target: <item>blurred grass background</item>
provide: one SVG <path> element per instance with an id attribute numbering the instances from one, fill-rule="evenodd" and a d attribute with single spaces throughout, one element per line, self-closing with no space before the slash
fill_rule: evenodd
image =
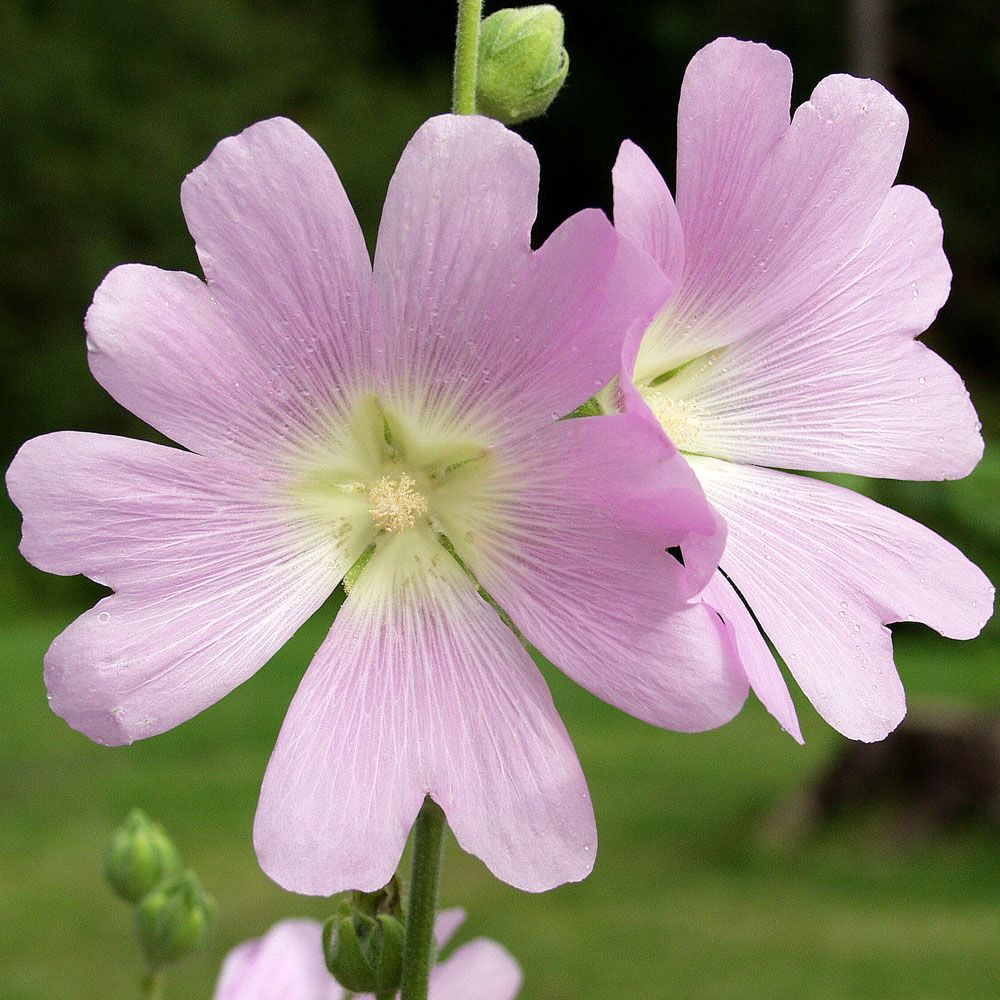
<path id="1" fill-rule="evenodd" d="M 272 114 L 287 114 L 312 132 L 333 157 L 370 238 L 375 232 L 384 189 L 400 151 L 421 120 L 448 107 L 453 4 L 217 0 L 0 3 L 4 57 L 0 69 L 0 310 L 0 384 L 7 404 L 0 439 L 3 464 L 26 437 L 66 427 L 156 437 L 106 397 L 87 372 L 82 318 L 94 289 L 111 266 L 132 260 L 197 271 L 177 198 L 180 182 L 220 138 Z M 605 706 L 550 671 L 553 688 L 590 779 L 601 839 L 597 870 L 587 882 L 538 897 L 515 893 L 455 849 L 449 855 L 444 902 L 469 908 L 467 934 L 488 933 L 509 946 L 526 969 L 525 1000 L 630 997 L 992 998 L 1000 994 L 1000 862 L 995 838 L 975 829 L 907 848 L 889 847 L 865 824 L 838 824 L 779 849 L 760 836 L 762 816 L 824 768 L 838 741 L 800 700 L 807 746 L 799 749 L 754 705 L 721 732 L 694 737 L 658 732 Z M 1000 223 L 1000 13 L 969 0 L 805 1 L 797 5 L 631 0 L 562 3 L 572 64 L 570 81 L 547 117 L 521 129 L 539 150 L 543 173 L 538 239 L 569 213 L 590 203 L 610 208 L 610 168 L 623 136 L 641 143 L 671 177 L 678 84 L 692 52 L 721 33 L 767 41 L 792 56 L 798 103 L 824 74 L 849 70 L 878 76 L 905 102 L 912 134 L 900 178 L 925 189 L 942 212 L 955 281 L 951 299 L 926 340 L 964 374 L 979 406 L 990 447 L 976 474 L 952 484 L 854 484 L 945 533 L 996 578 L 1000 577 L 1000 460 L 996 370 L 1000 351 Z M 212 950 L 177 969 L 168 997 L 207 997 L 224 950 L 287 914 L 329 912 L 329 903 L 287 896 L 260 875 L 249 836 L 258 785 L 285 707 L 334 612 L 329 606 L 257 677 L 203 716 L 151 742 L 113 751 L 95 747 L 46 710 L 40 660 L 50 639 L 98 595 L 87 581 L 47 578 L 18 559 L 16 512 L 5 498 L 0 509 L 0 611 L 6 739 L 0 761 L 0 996 L 14 1000 L 132 996 L 139 969 L 124 909 L 100 887 L 99 855 L 110 828 L 136 803 L 165 823 L 221 904 Z M 947 643 L 918 628 L 898 629 L 897 659 L 912 700 L 996 706 L 1000 628 L 969 644 Z"/>

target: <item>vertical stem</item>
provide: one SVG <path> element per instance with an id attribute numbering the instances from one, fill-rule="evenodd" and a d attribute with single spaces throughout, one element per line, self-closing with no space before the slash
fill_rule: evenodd
<path id="1" fill-rule="evenodd" d="M 433 931 L 438 899 L 444 833 L 446 824 L 444 814 L 439 806 L 427 797 L 418 815 L 414 828 L 413 861 L 406 921 L 406 936 L 400 1000 L 427 1000 L 429 976 L 435 955 Z"/>
<path id="2" fill-rule="evenodd" d="M 143 976 L 141 981 L 140 988 L 141 1000 L 161 1000 L 163 992 L 164 975 L 162 971 L 150 971 Z"/>
<path id="3" fill-rule="evenodd" d="M 455 54 L 452 111 L 457 114 L 476 114 L 476 105 L 475 101 L 478 63 L 479 34 L 482 10 L 482 0 L 458 0 L 458 19 Z"/>

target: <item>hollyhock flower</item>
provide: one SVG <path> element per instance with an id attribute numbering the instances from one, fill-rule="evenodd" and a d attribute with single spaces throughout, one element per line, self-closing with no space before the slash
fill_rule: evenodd
<path id="1" fill-rule="evenodd" d="M 262 938 L 241 943 L 228 954 L 222 967 L 213 1000 L 342 1000 L 346 993 L 327 970 L 323 960 L 321 923 L 307 919 L 289 919 L 277 923 Z M 464 944 L 430 972 L 429 1000 L 513 1000 L 520 988 L 522 977 L 518 964 L 504 948 L 491 940 L 480 938 Z M 462 910 L 447 910 L 438 915 L 435 927 L 438 948 L 443 948 L 465 918 Z M 359 994 L 355 1000 L 369 1000 L 368 995 Z"/>
<path id="2" fill-rule="evenodd" d="M 879 740 L 897 725 L 906 710 L 886 622 L 918 620 L 953 638 L 975 637 L 991 614 L 993 591 L 987 579 L 958 550 L 919 524 L 834 484 L 777 470 L 795 469 L 914 479 L 954 479 L 972 471 L 983 451 L 976 414 L 956 372 L 914 338 L 928 327 L 948 294 L 950 278 L 938 215 L 921 191 L 893 184 L 908 123 L 900 104 L 878 83 L 836 75 L 823 80 L 789 121 L 792 71 L 787 57 L 762 45 L 721 38 L 696 54 L 683 80 L 678 121 L 677 201 L 647 156 L 631 142 L 624 143 L 614 170 L 615 224 L 659 265 L 678 290 L 629 349 L 623 388 L 625 410 L 651 412 L 685 455 L 728 526 L 727 550 L 703 597 L 727 622 L 753 689 L 787 731 L 802 740 L 787 686 L 760 632 L 766 634 L 822 717 L 850 738 Z"/>
<path id="3" fill-rule="evenodd" d="M 116 400 L 191 451 L 93 434 L 57 433 L 26 443 L 8 473 L 9 492 L 25 516 L 22 552 L 48 572 L 85 574 L 116 591 L 60 634 L 45 657 L 51 708 L 95 741 L 118 745 L 168 730 L 206 708 L 254 673 L 327 598 L 352 566 L 353 587 L 292 702 L 265 776 L 254 828 L 263 869 L 288 890 L 319 894 L 381 887 L 392 875 L 425 794 L 441 805 L 460 844 L 514 886 L 536 891 L 585 876 L 593 866 L 595 824 L 581 768 L 538 668 L 478 584 L 540 651 L 600 697 L 660 725 L 694 731 L 719 725 L 738 711 L 748 685 L 729 660 L 719 618 L 692 599 L 710 575 L 724 544 L 722 527 L 684 461 L 661 435 L 630 415 L 562 420 L 618 371 L 624 323 L 656 309 L 666 293 L 664 278 L 594 210 L 571 217 L 535 252 L 529 243 L 538 190 L 538 161 L 529 145 L 494 121 L 443 115 L 426 123 L 408 144 L 388 190 L 373 268 L 358 224 L 330 160 L 306 134 L 288 120 L 269 120 L 223 142 L 184 183 L 181 201 L 208 280 L 133 264 L 114 269 L 98 290 L 86 320 L 92 371 Z"/>

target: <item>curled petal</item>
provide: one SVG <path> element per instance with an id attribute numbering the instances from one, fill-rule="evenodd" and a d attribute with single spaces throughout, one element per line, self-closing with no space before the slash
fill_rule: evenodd
<path id="1" fill-rule="evenodd" d="M 704 606 L 687 604 L 715 568 L 724 538 L 720 520 L 704 501 L 691 470 L 657 429 L 626 414 L 563 421 L 493 456 L 492 462 L 470 463 L 464 477 L 451 480 L 455 497 L 438 496 L 436 509 L 462 559 L 529 640 L 562 670 L 600 697 L 648 721 L 679 730 L 704 730 L 727 722 L 741 706 L 748 690 L 744 676 L 734 665 L 716 616 Z M 677 545 L 685 554 L 684 566 L 665 549 Z M 459 519 L 459 502 L 464 503 L 464 521 Z"/>
<path id="2" fill-rule="evenodd" d="M 666 183 L 647 155 L 633 142 L 626 140 L 622 143 L 613 171 L 614 203 L 614 220 L 616 229 L 653 259 L 674 288 L 681 282 L 685 257 L 683 232 L 675 204 Z"/>
<path id="3" fill-rule="evenodd" d="M 868 741 L 881 739 L 897 725 L 905 713 L 903 689 L 893 663 L 889 622 L 919 620 L 949 638 L 971 638 L 978 634 L 992 612 L 994 589 L 981 571 L 949 543 L 921 525 L 866 498 L 828 483 L 775 471 L 700 458 L 691 461 L 710 498 L 728 522 L 729 532 L 722 568 L 740 592 L 808 698 L 829 723 L 849 737 Z"/>

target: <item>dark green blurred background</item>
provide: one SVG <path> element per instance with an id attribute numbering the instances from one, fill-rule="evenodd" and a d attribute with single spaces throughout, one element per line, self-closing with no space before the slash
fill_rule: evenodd
<path id="1" fill-rule="evenodd" d="M 0 446 L 4 467 L 24 438 L 62 428 L 156 437 L 106 396 L 88 374 L 81 317 L 105 272 L 125 260 L 198 270 L 177 197 L 181 181 L 220 138 L 274 113 L 288 115 L 308 129 L 331 154 L 371 240 L 386 184 L 402 147 L 423 118 L 447 109 L 453 22 L 451 2 L 240 2 L 233 0 L 0 2 L 0 322 L 5 340 L 1 374 L 5 403 Z M 625 717 L 553 676 L 555 691 L 591 781 L 602 840 L 597 872 L 587 883 L 535 898 L 496 884 L 478 863 L 451 852 L 444 901 L 470 906 L 472 931 L 489 933 L 509 945 L 527 969 L 526 1000 L 621 997 L 993 997 L 1000 993 L 997 841 L 973 829 L 902 848 L 886 845 L 877 824 L 839 824 L 777 848 L 761 835 L 762 817 L 822 769 L 838 742 L 800 701 L 808 747 L 798 749 L 754 706 L 723 732 L 690 738 L 661 733 Z M 123 907 L 102 893 L 97 872 L 101 841 L 130 805 L 141 804 L 167 823 L 222 905 L 212 951 L 178 971 L 170 997 L 205 997 L 225 949 L 285 914 L 328 911 L 326 904 L 283 895 L 259 874 L 249 844 L 257 787 L 285 705 L 333 613 L 323 610 L 294 643 L 239 693 L 175 732 L 126 750 L 97 749 L 46 711 L 40 657 L 52 636 L 98 595 L 87 581 L 47 578 L 16 557 L 17 515 L 5 498 L 0 509 L 4 696 L 8 733 L 0 766 L 0 846 L 4 891 L 0 904 L 0 996 L 14 998 L 130 996 L 137 971 Z M 637 139 L 671 178 L 678 88 L 687 61 L 698 47 L 722 33 L 769 42 L 793 58 L 797 104 L 823 75 L 846 70 L 879 77 L 909 108 L 912 132 L 900 179 L 924 189 L 941 211 L 955 279 L 952 296 L 926 341 L 962 371 L 979 406 L 989 442 L 999 436 L 997 362 L 1000 355 L 1000 13 L 995 5 L 939 0 L 870 4 L 812 0 L 794 4 L 627 0 L 565 4 L 570 81 L 546 118 L 522 127 L 543 161 L 539 239 L 570 212 L 593 203 L 610 208 L 610 169 L 622 137 Z M 1000 454 L 993 444 L 975 475 L 955 484 L 855 484 L 945 533 L 996 578 L 1000 575 Z M 897 630 L 898 660 L 913 700 L 996 705 L 997 627 L 972 644 L 948 644 L 917 628 Z"/>

